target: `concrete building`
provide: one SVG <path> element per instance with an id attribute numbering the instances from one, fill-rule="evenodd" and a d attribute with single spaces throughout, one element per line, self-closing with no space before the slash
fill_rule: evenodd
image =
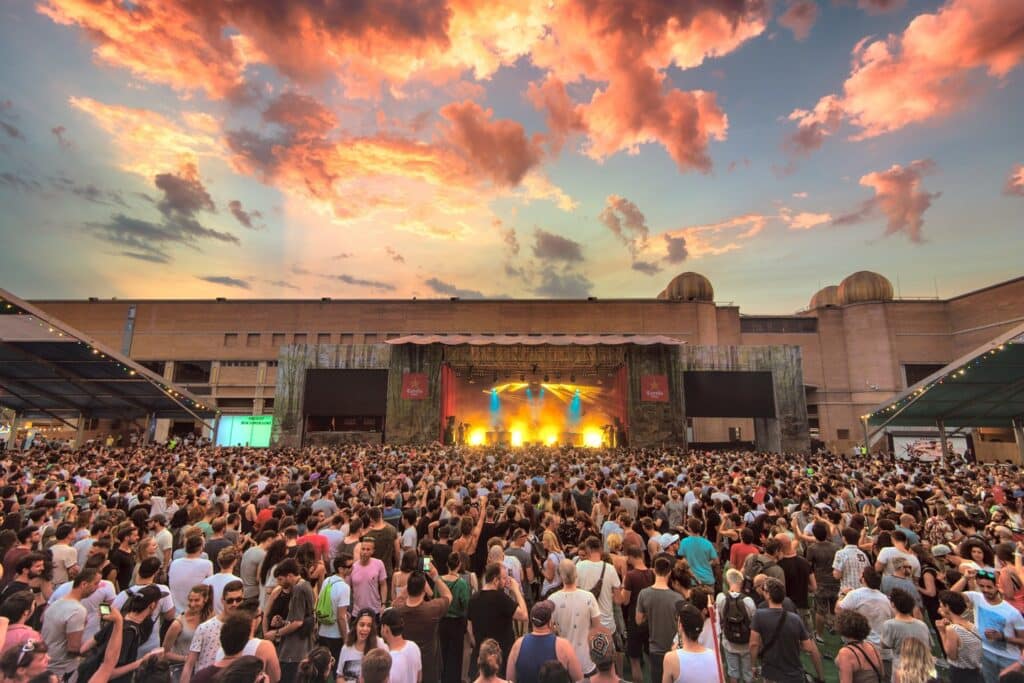
<path id="1" fill-rule="evenodd" d="M 973 348 L 1024 321 L 1024 276 L 947 299 L 896 299 L 891 283 L 882 275 L 862 270 L 812 295 L 807 309 L 788 315 L 746 314 L 736 305 L 716 303 L 712 282 L 697 273 L 684 273 L 673 279 L 655 299 L 529 300 L 224 300 L 35 300 L 38 307 L 200 395 L 212 399 L 225 414 L 263 415 L 273 412 L 279 350 L 294 345 L 367 345 L 415 334 L 540 335 L 662 335 L 700 346 L 797 346 L 800 350 L 811 437 L 832 449 L 847 450 L 861 439 L 859 415 Z M 700 443 L 751 441 L 754 430 L 751 418 L 691 418 L 689 441 Z M 1003 439 L 1003 434 L 975 434 L 976 453 L 984 455 L 978 442 Z"/>

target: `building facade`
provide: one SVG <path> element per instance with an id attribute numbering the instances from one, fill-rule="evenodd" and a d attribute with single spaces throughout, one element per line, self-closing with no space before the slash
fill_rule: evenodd
<path id="1" fill-rule="evenodd" d="M 532 335 L 665 335 L 699 346 L 796 346 L 800 348 L 811 437 L 832 449 L 847 450 L 862 439 L 859 417 L 872 407 L 1024 320 L 1024 276 L 947 299 L 895 299 L 891 283 L 881 275 L 862 270 L 814 294 L 805 310 L 790 315 L 755 315 L 743 313 L 738 306 L 716 303 L 712 283 L 696 272 L 675 277 L 655 299 L 522 300 L 396 299 L 368 300 L 41 300 L 33 303 L 102 343 L 121 350 L 159 374 L 213 400 L 224 414 L 259 415 L 273 414 L 280 348 L 298 345 L 366 345 L 415 334 Z M 689 441 L 702 444 L 753 440 L 753 420 L 739 418 L 691 418 Z M 158 437 L 173 426 L 158 427 Z"/>

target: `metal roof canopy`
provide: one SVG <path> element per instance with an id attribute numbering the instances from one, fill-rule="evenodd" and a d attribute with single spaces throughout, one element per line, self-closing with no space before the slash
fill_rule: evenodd
<path id="1" fill-rule="evenodd" d="M 941 424 L 958 427 L 1009 427 L 1024 416 L 1024 325 L 1020 325 L 958 359 L 907 389 L 892 400 L 876 406 L 866 419 L 868 425 L 880 428 L 890 426 L 935 426 Z"/>
<path id="2" fill-rule="evenodd" d="M 664 335 L 624 335 L 620 334 L 600 335 L 549 334 L 543 335 L 519 335 L 497 334 L 491 335 L 483 334 L 461 335 L 414 334 L 386 340 L 387 344 L 398 345 L 406 344 L 425 345 L 434 344 L 484 346 L 492 345 L 503 346 L 517 345 L 528 346 L 550 345 L 555 346 L 574 346 L 665 345 L 679 346 L 687 342 Z"/>
<path id="3" fill-rule="evenodd" d="M 216 411 L 197 397 L 120 354 L 109 349 L 75 329 L 0 288 L 0 406 L 14 410 L 20 417 L 55 418 L 70 425 L 65 418 L 83 416 L 89 418 L 128 419 L 145 416 L 202 421 L 214 417 Z"/>

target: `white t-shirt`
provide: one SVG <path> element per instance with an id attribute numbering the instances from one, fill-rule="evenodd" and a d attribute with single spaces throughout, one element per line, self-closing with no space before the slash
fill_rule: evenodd
<path id="1" fill-rule="evenodd" d="M 187 598 L 188 594 L 194 586 L 202 584 L 204 579 L 213 575 L 213 564 L 207 559 L 183 557 L 172 561 L 168 573 L 168 582 L 175 608 L 180 615 L 187 610 Z"/>
<path id="2" fill-rule="evenodd" d="M 591 659 L 588 638 L 593 617 L 601 617 L 597 599 L 588 591 L 579 588 L 573 591 L 558 590 L 548 598 L 556 605 L 552 621 L 556 625 L 558 634 L 568 640 L 573 647 L 579 660 L 584 674 L 594 670 L 595 666 Z"/>
<path id="3" fill-rule="evenodd" d="M 337 664 L 337 675 L 343 678 L 346 683 L 359 683 L 361 672 L 361 664 L 364 654 L 352 646 L 344 645 L 340 651 Z M 377 648 L 387 652 L 387 648 L 379 645 Z"/>
<path id="4" fill-rule="evenodd" d="M 160 584 L 152 584 L 159 588 L 162 596 L 154 613 L 151 618 L 154 623 L 150 637 L 139 648 L 138 657 L 143 656 L 152 650 L 160 646 L 160 630 L 158 621 L 164 613 L 174 608 L 169 588 Z M 138 591 L 142 586 L 134 585 L 126 591 L 121 591 L 114 599 L 112 604 L 116 609 L 121 610 L 127 601 L 128 593 Z"/>
<path id="5" fill-rule="evenodd" d="M 321 591 L 330 589 L 330 598 L 335 615 L 339 609 L 348 608 L 351 602 L 351 590 L 347 582 L 343 579 L 335 574 L 326 578 Z M 321 624 L 318 629 L 318 633 L 321 637 L 338 639 L 342 637 L 337 621 L 332 624 Z"/>
<path id="6" fill-rule="evenodd" d="M 105 602 L 109 604 L 113 602 L 117 594 L 115 587 L 110 581 L 101 580 L 97 590 L 89 596 L 80 601 L 87 611 L 87 618 L 81 642 L 86 642 L 98 632 L 101 626 L 101 621 L 98 611 L 98 606 Z M 69 593 L 73 586 L 73 581 L 67 581 L 55 589 L 48 601 L 48 605 L 52 605 Z"/>
<path id="7" fill-rule="evenodd" d="M 325 559 L 325 564 L 328 572 L 332 572 L 334 569 L 331 563 L 336 556 L 337 546 L 343 541 L 346 534 L 342 531 L 337 529 L 328 528 L 320 529 L 317 533 L 327 539 L 328 543 L 328 548 L 327 555 Z"/>
<path id="8" fill-rule="evenodd" d="M 416 643 L 410 640 L 405 642 L 401 650 L 389 650 L 392 661 L 389 677 L 389 683 L 416 683 L 422 670 L 422 662 L 420 649 Z"/>
<path id="9" fill-rule="evenodd" d="M 872 630 L 866 639 L 881 649 L 881 631 L 885 622 L 895 615 L 887 596 L 883 592 L 866 587 L 862 587 L 851 591 L 838 605 L 843 610 L 851 610 L 856 611 L 866 618 Z"/>
<path id="10" fill-rule="evenodd" d="M 577 563 L 577 586 L 580 590 L 589 592 L 591 588 L 595 587 L 600 579 L 603 566 L 604 570 L 602 589 L 598 601 L 602 626 L 614 634 L 616 630 L 614 617 L 613 596 L 614 590 L 622 585 L 617 572 L 611 564 L 584 560 Z"/>
<path id="11" fill-rule="evenodd" d="M 74 548 L 66 544 L 54 544 L 49 549 L 52 556 L 52 579 L 53 585 L 59 585 L 69 580 L 68 569 L 78 564 L 78 553 Z"/>
<path id="12" fill-rule="evenodd" d="M 982 593 L 974 591 L 966 591 L 962 594 L 973 604 L 976 630 L 981 638 L 984 652 L 1008 662 L 1017 661 L 1021 655 L 1021 651 L 1019 647 L 1006 641 L 1005 638 L 1016 637 L 1015 630 L 1024 630 L 1024 618 L 1018 610 L 1005 600 L 996 605 L 989 604 Z M 994 642 L 989 640 L 985 635 L 985 631 L 990 629 L 996 630 L 1002 633 L 1004 639 Z"/>
<path id="13" fill-rule="evenodd" d="M 240 577 L 231 574 L 217 573 L 203 580 L 201 584 L 211 586 L 213 594 L 213 607 L 215 616 L 221 614 L 223 610 L 222 598 L 224 586 L 233 581 L 241 581 Z"/>
<path id="14" fill-rule="evenodd" d="M 892 560 L 898 557 L 906 559 L 913 569 L 913 577 L 916 579 L 920 577 L 921 572 L 920 563 L 915 554 L 904 552 L 895 547 L 890 546 L 882 549 L 878 554 L 877 561 L 884 564 L 883 570 L 883 574 L 891 575 L 895 572 L 892 566 Z"/>
<path id="15" fill-rule="evenodd" d="M 401 546 L 403 550 L 410 549 L 416 549 L 417 545 L 417 533 L 414 526 L 409 526 L 401 533 Z"/>
<path id="16" fill-rule="evenodd" d="M 164 555 L 168 550 L 172 550 L 173 546 L 173 535 L 168 529 L 164 528 L 154 535 L 154 539 L 160 551 L 157 556 L 161 563 L 162 564 L 164 560 Z"/>

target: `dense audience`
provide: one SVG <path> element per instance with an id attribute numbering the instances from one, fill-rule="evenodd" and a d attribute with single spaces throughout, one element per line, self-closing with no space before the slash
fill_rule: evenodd
<path id="1" fill-rule="evenodd" d="M 0 560 L 0 680 L 23 682 L 238 681 L 431 683 L 564 681 L 686 683 L 823 680 L 832 665 L 841 683 L 1014 682 L 1022 678 L 1024 575 L 1020 559 L 1024 474 L 1011 465 L 894 462 L 832 455 L 684 452 L 670 448 L 617 450 L 595 449 L 350 446 L 296 450 L 224 449 L 189 440 L 173 447 L 94 445 L 76 450 L 41 445 L 0 455 Z"/>

